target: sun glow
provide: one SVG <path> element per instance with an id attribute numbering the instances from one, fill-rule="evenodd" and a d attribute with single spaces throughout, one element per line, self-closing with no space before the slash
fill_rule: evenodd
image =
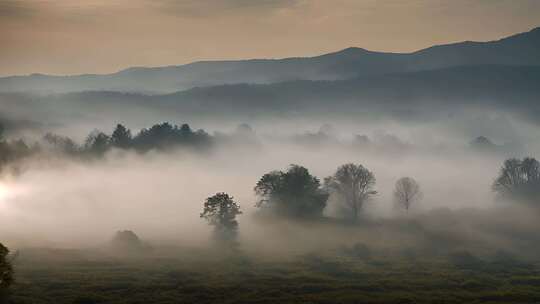
<path id="1" fill-rule="evenodd" d="M 11 192 L 9 188 L 6 184 L 2 183 L 0 183 L 0 202 L 8 198 L 11 196 Z"/>

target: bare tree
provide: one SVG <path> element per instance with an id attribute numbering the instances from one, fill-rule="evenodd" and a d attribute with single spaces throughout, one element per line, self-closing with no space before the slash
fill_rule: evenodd
<path id="1" fill-rule="evenodd" d="M 394 193 L 394 199 L 397 205 L 402 207 L 408 212 L 412 204 L 413 204 L 419 201 L 423 198 L 423 194 L 417 181 L 410 177 L 401 177 L 396 183 Z"/>
<path id="2" fill-rule="evenodd" d="M 330 191 L 338 193 L 344 200 L 346 205 L 352 212 L 353 219 L 357 220 L 359 211 L 363 208 L 364 203 L 377 193 L 373 188 L 374 188 L 376 181 L 374 174 L 363 166 L 350 163 L 339 167 L 334 175 L 326 178 L 325 181 L 325 187 Z"/>

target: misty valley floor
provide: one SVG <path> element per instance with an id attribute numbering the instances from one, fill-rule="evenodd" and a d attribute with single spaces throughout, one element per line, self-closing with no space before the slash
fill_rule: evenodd
<path id="1" fill-rule="evenodd" d="M 206 257 L 201 253 L 182 254 L 167 257 L 152 255 L 126 258 L 107 256 L 75 250 L 60 250 L 41 249 L 21 252 L 16 262 L 17 282 L 13 289 L 12 303 L 536 303 L 540 302 L 540 263 L 500 262 L 470 259 L 458 260 L 446 257 L 415 258 L 378 256 L 369 258 L 343 255 L 303 255 L 295 258 L 266 260 L 254 259 L 241 255 L 230 257 Z"/>

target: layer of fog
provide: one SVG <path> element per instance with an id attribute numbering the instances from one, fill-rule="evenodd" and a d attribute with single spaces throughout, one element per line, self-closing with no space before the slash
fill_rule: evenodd
<path id="1" fill-rule="evenodd" d="M 490 186 L 500 166 L 501 157 L 473 153 L 447 154 L 441 155 L 424 153 L 374 153 L 357 148 L 329 145 L 304 145 L 288 142 L 278 142 L 274 139 L 253 146 L 237 144 L 219 148 L 208 155 L 200 155 L 179 151 L 141 155 L 130 152 L 112 151 L 102 160 L 87 162 L 57 158 L 37 158 L 26 162 L 23 174 L 16 176 L 4 176 L 2 181 L 3 193 L 0 197 L 0 220 L 2 224 L 1 239 L 17 247 L 24 246 L 88 247 L 106 243 L 116 230 L 131 229 L 145 240 L 190 246 L 204 245 L 211 240 L 211 228 L 199 217 L 204 199 L 214 193 L 224 191 L 231 194 L 241 205 L 244 213 L 240 218 L 240 241 L 247 246 L 271 249 L 271 238 L 283 235 L 279 229 L 286 229 L 291 237 L 289 246 L 312 245 L 316 247 L 324 243 L 316 235 L 302 229 L 293 230 L 294 222 L 286 221 L 275 224 L 257 222 L 255 214 L 253 186 L 262 175 L 272 170 L 285 170 L 289 164 L 301 164 L 321 179 L 333 173 L 339 165 L 349 162 L 361 163 L 375 173 L 379 195 L 367 205 L 366 211 L 370 219 L 386 219 L 400 215 L 393 206 L 392 193 L 394 182 L 402 176 L 412 176 L 419 181 L 425 194 L 422 204 L 414 207 L 414 212 L 423 212 L 439 208 L 459 209 L 464 208 L 490 208 L 496 205 Z M 326 233 L 328 242 L 335 243 L 342 238 Z M 325 214 L 332 216 L 334 205 L 330 202 Z M 370 235 L 360 229 L 355 241 L 362 241 L 361 235 Z"/>
<path id="2" fill-rule="evenodd" d="M 304 105 L 294 110 L 285 110 L 250 112 L 250 105 L 246 105 L 244 109 L 237 109 L 235 115 L 214 109 L 210 107 L 201 112 L 164 107 L 162 104 L 137 95 L 115 93 L 101 92 L 87 92 L 82 95 L 52 95 L 45 98 L 28 95 L 5 94 L 0 96 L 0 121 L 14 137 L 24 136 L 30 139 L 40 138 L 46 131 L 68 136 L 80 141 L 92 130 L 96 128 L 108 133 L 114 128 L 117 123 L 122 123 L 134 131 L 164 121 L 178 124 L 189 123 L 194 129 L 203 128 L 208 132 L 233 130 L 238 123 L 246 123 L 252 126 L 260 135 L 285 136 L 311 130 L 315 132 L 323 125 L 328 124 L 334 127 L 339 137 L 348 137 L 360 134 L 370 135 L 381 130 L 417 145 L 450 145 L 465 144 L 479 136 L 485 136 L 500 145 L 511 145 L 523 153 L 540 150 L 540 133 L 537 132 L 538 122 L 530 119 L 524 119 L 523 114 L 515 109 L 494 105 L 476 106 L 462 104 L 466 101 L 453 101 L 427 100 L 420 103 L 379 102 L 375 100 L 357 100 L 352 107 L 347 104 L 341 105 L 339 100 L 326 100 L 325 104 L 337 103 L 336 107 L 322 110 Z M 172 104 L 182 104 L 182 101 L 171 101 Z"/>
<path id="3" fill-rule="evenodd" d="M 531 235 L 538 230 L 538 214 L 509 203 L 497 202 L 490 187 L 506 157 L 538 156 L 540 149 L 536 127 L 516 119 L 506 112 L 471 110 L 459 114 L 427 120 L 397 120 L 386 117 L 367 119 L 334 116 L 297 118 L 267 118 L 245 117 L 256 134 L 237 134 L 235 130 L 238 120 L 200 119 L 169 114 L 146 112 L 146 116 L 126 114 L 115 118 L 113 114 L 100 117 L 83 114 L 64 120 L 22 111 L 12 118 L 11 139 L 20 136 L 35 141 L 49 131 L 70 136 L 80 142 L 94 128 L 110 133 L 117 122 L 125 123 L 134 133 L 157 122 L 188 123 L 195 129 L 203 128 L 210 133 L 226 134 L 210 153 L 198 154 L 181 150 L 140 155 L 133 152 L 112 151 L 102 160 L 87 162 L 43 154 L 25 161 L 20 175 L 3 175 L 0 181 L 0 240 L 14 248 L 41 246 L 54 247 L 92 247 L 105 245 L 116 231 L 127 229 L 135 231 L 142 239 L 153 244 L 204 247 L 212 243 L 212 230 L 199 216 L 205 198 L 222 191 L 232 194 L 245 212 L 240 218 L 239 242 L 244 250 L 260 253 L 301 252 L 361 243 L 373 247 L 430 248 L 471 249 L 496 250 L 502 248 L 515 252 L 530 250 Z M 377 179 L 376 189 L 379 193 L 366 207 L 362 226 L 297 222 L 290 220 L 264 220 L 257 216 L 253 186 L 262 175 L 273 170 L 284 170 L 291 164 L 303 165 L 321 179 L 335 172 L 338 166 L 350 162 L 361 164 L 373 171 Z M 419 181 L 425 198 L 406 216 L 395 208 L 392 193 L 396 179 L 408 175 Z M 468 145 L 476 136 L 485 136 L 501 147 L 501 151 L 476 151 Z M 337 207 L 331 199 L 324 213 L 330 217 L 335 216 Z M 39 123 L 25 128 L 27 120 Z"/>

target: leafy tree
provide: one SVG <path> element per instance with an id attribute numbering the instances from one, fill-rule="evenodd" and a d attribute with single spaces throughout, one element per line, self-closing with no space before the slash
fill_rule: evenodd
<path id="1" fill-rule="evenodd" d="M 180 134 L 184 136 L 189 136 L 193 134 L 193 132 L 190 127 L 189 124 L 182 124 L 180 128 Z"/>
<path id="2" fill-rule="evenodd" d="M 4 245 L 0 243 L 0 302 L 5 299 L 7 295 L 8 289 L 14 280 L 14 271 L 8 256 L 10 251 Z"/>
<path id="3" fill-rule="evenodd" d="M 219 193 L 207 198 L 204 204 L 203 212 L 199 216 L 207 220 L 210 225 L 214 226 L 216 235 L 220 239 L 230 240 L 235 238 L 238 227 L 238 223 L 236 219 L 237 215 L 242 214 L 240 207 L 233 199 L 234 198 L 225 193 Z"/>
<path id="4" fill-rule="evenodd" d="M 210 141 L 210 136 L 203 130 L 198 130 L 194 133 L 188 124 L 184 124 L 180 127 L 166 123 L 157 124 L 148 129 L 143 129 L 134 137 L 133 142 L 134 146 L 139 150 L 146 151 L 152 149 L 163 149 L 178 145 L 187 145 L 193 147 L 205 147 Z"/>
<path id="5" fill-rule="evenodd" d="M 131 146 L 132 138 L 131 131 L 121 124 L 117 124 L 117 125 L 111 136 L 110 141 L 112 146 L 119 148 L 126 149 L 130 147 Z"/>
<path id="6" fill-rule="evenodd" d="M 30 155 L 35 151 L 31 149 L 23 140 L 19 139 L 20 140 L 9 141 L 11 142 L 5 141 L 0 141 L 0 171 L 2 171 L 5 165 L 15 162 Z M 17 170 L 19 168 L 15 165 L 12 169 Z"/>
<path id="7" fill-rule="evenodd" d="M 280 214 L 299 217 L 314 217 L 321 216 L 324 208 L 325 208 L 328 195 L 321 187 L 319 179 L 311 175 L 308 170 L 304 167 L 292 164 L 286 172 L 278 171 L 274 171 L 266 174 L 259 180 L 254 189 L 260 199 L 256 204 L 257 207 L 268 207 Z"/>
<path id="8" fill-rule="evenodd" d="M 67 137 L 60 136 L 52 133 L 47 133 L 43 138 L 45 142 L 52 146 L 56 150 L 66 154 L 73 155 L 79 152 L 80 151 L 79 147 L 71 138 Z"/>
<path id="9" fill-rule="evenodd" d="M 147 129 L 146 128 L 141 130 L 134 139 L 137 148 L 142 149 L 143 151 L 155 148 L 161 148 L 168 144 L 172 144 L 174 142 L 175 134 L 175 129 L 170 123 L 164 122 L 165 123 L 153 125 L 151 128 Z"/>
<path id="10" fill-rule="evenodd" d="M 413 204 L 421 200 L 423 196 L 423 194 L 417 181 L 410 177 L 402 177 L 396 182 L 395 186 L 394 195 L 394 199 L 397 205 L 403 208 L 408 212 L 412 204 Z"/>
<path id="11" fill-rule="evenodd" d="M 505 161 L 500 171 L 499 175 L 493 184 L 492 188 L 500 197 L 505 198 L 528 202 L 536 202 L 540 201 L 540 163 L 534 158 L 527 157 L 522 160 L 512 158 Z"/>
<path id="12" fill-rule="evenodd" d="M 109 147 L 110 141 L 110 137 L 104 133 L 99 131 L 95 131 L 91 133 L 86 137 L 84 148 L 85 146 L 85 151 L 95 156 L 103 156 Z"/>
<path id="13" fill-rule="evenodd" d="M 377 193 L 374 189 L 376 181 L 375 177 L 372 172 L 371 172 L 363 166 L 350 163 L 339 167 L 333 176 L 330 176 L 325 179 L 325 188 L 332 192 L 337 193 L 343 199 L 345 204 L 351 210 L 353 219 L 357 220 L 359 212 L 363 207 L 364 203 Z"/>

